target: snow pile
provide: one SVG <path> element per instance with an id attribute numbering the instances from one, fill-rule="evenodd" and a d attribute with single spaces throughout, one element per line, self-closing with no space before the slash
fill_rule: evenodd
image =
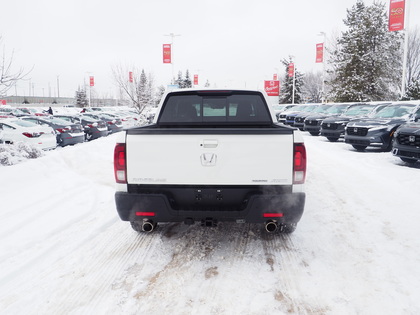
<path id="1" fill-rule="evenodd" d="M 8 165 L 8 166 L 16 164 L 28 159 L 34 159 L 43 156 L 44 152 L 38 148 L 34 146 L 23 142 L 19 142 L 15 144 L 0 144 L 0 165 Z"/>

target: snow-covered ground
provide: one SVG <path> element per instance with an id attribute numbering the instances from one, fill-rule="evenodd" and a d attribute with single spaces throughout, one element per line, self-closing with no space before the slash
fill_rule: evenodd
<path id="1" fill-rule="evenodd" d="M 115 135 L 71 147 L 59 148 L 39 158 L 10 166 L 0 166 L 0 314 L 281 314 L 420 314 L 420 208 L 419 203 L 420 181 L 420 162 L 410 168 L 389 153 L 369 151 L 360 153 L 343 143 L 330 143 L 323 137 L 305 135 L 308 157 L 307 198 L 305 213 L 295 233 L 285 236 L 262 233 L 260 225 L 220 223 L 217 228 L 203 228 L 198 225 L 164 224 L 151 234 L 138 234 L 118 218 L 113 199 L 114 184 L 112 159 Z"/>

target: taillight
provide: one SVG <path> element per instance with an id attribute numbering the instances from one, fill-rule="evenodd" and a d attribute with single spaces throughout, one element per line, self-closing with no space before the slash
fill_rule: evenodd
<path id="1" fill-rule="evenodd" d="M 293 177 L 293 183 L 296 184 L 302 184 L 305 182 L 306 172 L 306 151 L 305 147 L 303 143 L 295 143 L 294 146 L 294 156 Z"/>
<path id="2" fill-rule="evenodd" d="M 282 213 L 263 213 L 263 217 L 266 218 L 280 218 L 284 216 L 284 214 Z"/>
<path id="3" fill-rule="evenodd" d="M 61 133 L 63 133 L 71 131 L 71 128 L 70 127 L 67 127 L 63 128 L 57 128 L 56 130 Z"/>
<path id="4" fill-rule="evenodd" d="M 136 212 L 136 216 L 144 216 L 149 217 L 153 217 L 157 214 L 154 212 Z"/>
<path id="5" fill-rule="evenodd" d="M 127 183 L 126 178 L 126 147 L 125 143 L 117 143 L 114 150 L 114 173 L 116 182 L 124 184 Z"/>
<path id="6" fill-rule="evenodd" d="M 33 138 L 38 137 L 42 134 L 38 133 L 35 133 L 23 132 L 22 134 L 27 137 L 29 138 Z"/>

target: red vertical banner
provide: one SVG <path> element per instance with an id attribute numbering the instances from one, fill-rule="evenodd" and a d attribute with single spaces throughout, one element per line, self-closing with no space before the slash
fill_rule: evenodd
<path id="1" fill-rule="evenodd" d="M 94 76 L 90 76 L 89 80 L 91 88 L 92 87 L 94 86 Z"/>
<path id="2" fill-rule="evenodd" d="M 194 75 L 194 85 L 198 85 L 198 75 L 196 75 L 198 74 Z"/>
<path id="3" fill-rule="evenodd" d="M 405 4 L 405 0 L 390 0 L 389 17 L 389 31 L 399 31 L 404 29 Z"/>
<path id="4" fill-rule="evenodd" d="M 288 71 L 288 75 L 289 77 L 293 77 L 294 75 L 294 70 L 295 72 L 294 67 L 294 63 L 289 63 Z"/>
<path id="5" fill-rule="evenodd" d="M 171 44 L 163 44 L 163 63 L 171 63 Z"/>
<path id="6" fill-rule="evenodd" d="M 129 74 L 129 82 L 132 83 L 133 83 L 133 72 L 130 71 Z"/>
<path id="7" fill-rule="evenodd" d="M 276 74 L 273 75 L 273 79 L 274 81 L 278 80 L 278 75 Z"/>
<path id="8" fill-rule="evenodd" d="M 324 48 L 324 44 L 322 43 L 318 43 L 320 44 L 316 44 L 316 63 L 323 63 Z"/>
<path id="9" fill-rule="evenodd" d="M 264 88 L 268 96 L 279 96 L 280 90 L 280 81 L 276 80 L 268 80 L 264 81 Z"/>

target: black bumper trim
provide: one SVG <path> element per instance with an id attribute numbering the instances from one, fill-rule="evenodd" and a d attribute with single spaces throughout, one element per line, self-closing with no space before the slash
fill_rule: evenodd
<path id="1" fill-rule="evenodd" d="M 140 194 L 121 192 L 115 192 L 116 209 L 122 221 L 139 221 L 145 219 L 149 219 L 155 222 L 183 222 L 187 219 L 189 220 L 200 221 L 207 218 L 219 221 L 233 221 L 255 223 L 263 223 L 269 219 L 263 217 L 263 213 L 283 213 L 283 216 L 277 219 L 281 223 L 295 223 L 299 222 L 303 214 L 306 196 L 305 193 L 288 193 L 277 195 L 256 195 L 250 196 L 248 202 L 244 208 L 234 211 L 220 211 L 216 208 L 213 210 L 191 209 L 191 207 L 187 210 L 173 208 L 166 195 L 162 194 Z M 138 212 L 155 212 L 154 217 L 143 217 L 135 214 Z"/>

